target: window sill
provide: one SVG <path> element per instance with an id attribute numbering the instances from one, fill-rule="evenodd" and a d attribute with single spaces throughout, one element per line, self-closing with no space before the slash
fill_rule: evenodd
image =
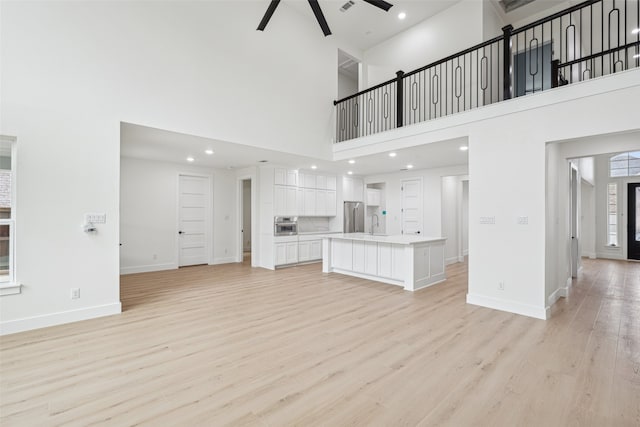
<path id="1" fill-rule="evenodd" d="M 613 250 L 620 251 L 622 249 L 621 246 L 605 245 L 604 248 L 609 250 Z"/>
<path id="2" fill-rule="evenodd" d="M 21 286 L 23 286 L 19 283 L 8 283 L 6 284 L 1 284 L 0 287 L 0 296 L 19 294 L 21 293 Z"/>

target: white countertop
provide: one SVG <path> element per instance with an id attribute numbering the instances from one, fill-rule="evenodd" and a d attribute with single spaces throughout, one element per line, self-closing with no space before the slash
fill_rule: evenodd
<path id="1" fill-rule="evenodd" d="M 443 237 L 433 237 L 417 235 L 372 235 L 368 233 L 340 233 L 338 234 L 326 234 L 322 236 L 326 238 L 349 240 L 357 240 L 397 244 L 405 244 L 405 245 L 422 243 L 437 242 L 443 242 L 447 239 Z"/>

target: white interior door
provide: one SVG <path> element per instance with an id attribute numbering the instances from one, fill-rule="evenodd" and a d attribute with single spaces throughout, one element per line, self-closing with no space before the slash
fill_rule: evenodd
<path id="1" fill-rule="evenodd" d="M 402 234 L 419 234 L 422 232 L 423 224 L 422 225 L 423 218 L 422 185 L 422 179 L 414 179 L 412 180 L 404 180 L 401 182 L 402 202 Z"/>
<path id="2" fill-rule="evenodd" d="M 580 195 L 579 193 L 580 189 L 580 176 L 576 167 L 570 162 L 570 209 L 571 257 L 571 269 L 572 277 L 577 277 L 581 261 L 580 252 L 580 246 L 579 231 L 580 225 L 579 221 L 580 213 L 580 203 L 579 205 Z"/>
<path id="3" fill-rule="evenodd" d="M 208 177 L 185 175 L 179 175 L 179 219 L 178 229 L 179 267 L 208 263 L 209 245 L 208 231 L 210 227 L 211 216 L 209 210 L 210 182 Z"/>

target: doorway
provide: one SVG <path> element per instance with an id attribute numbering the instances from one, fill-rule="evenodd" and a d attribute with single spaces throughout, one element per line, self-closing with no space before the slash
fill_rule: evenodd
<path id="1" fill-rule="evenodd" d="M 579 201 L 580 197 L 579 193 L 580 187 L 579 185 L 580 181 L 579 173 L 577 168 L 573 162 L 569 162 L 570 172 L 570 223 L 571 245 L 571 269 L 572 277 L 577 277 L 581 258 L 579 243 L 579 222 L 580 210 Z"/>
<path id="2" fill-rule="evenodd" d="M 209 262 L 211 221 L 210 196 L 211 192 L 210 177 L 205 176 L 180 174 L 178 186 L 178 267 L 206 264 Z"/>
<path id="3" fill-rule="evenodd" d="M 628 233 L 627 241 L 628 253 L 628 259 L 635 260 L 640 260 L 640 183 L 628 183 L 628 223 L 627 227 Z"/>
<path id="4" fill-rule="evenodd" d="M 338 62 L 337 66 L 338 70 L 338 82 L 337 89 L 338 87 L 337 99 L 342 99 L 358 92 L 360 83 L 360 62 L 356 59 L 339 49 L 338 50 Z"/>
<path id="5" fill-rule="evenodd" d="M 242 256 L 242 264 L 252 265 L 252 258 L 251 260 L 252 253 L 252 193 L 251 189 L 252 181 L 251 179 L 243 179 L 241 182 L 242 187 L 241 208 L 241 214 L 242 222 L 241 226 Z"/>

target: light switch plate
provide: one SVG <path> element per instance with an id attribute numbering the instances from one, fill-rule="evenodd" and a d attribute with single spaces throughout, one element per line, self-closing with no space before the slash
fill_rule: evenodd
<path id="1" fill-rule="evenodd" d="M 85 223 L 100 224 L 105 224 L 106 222 L 106 214 L 104 213 L 89 213 L 85 214 Z"/>
<path id="2" fill-rule="evenodd" d="M 528 217 L 526 216 L 519 216 L 517 219 L 517 224 L 520 225 L 528 225 Z"/>

